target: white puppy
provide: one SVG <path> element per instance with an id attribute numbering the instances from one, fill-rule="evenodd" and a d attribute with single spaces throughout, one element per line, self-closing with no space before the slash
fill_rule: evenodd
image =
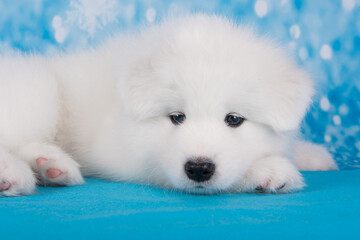
<path id="1" fill-rule="evenodd" d="M 0 189 L 5 196 L 13 196 L 33 193 L 37 182 L 44 185 L 71 185 L 84 183 L 82 175 L 99 177 L 112 180 L 151 184 L 195 193 L 242 192 L 262 191 L 267 192 L 287 192 L 301 188 L 304 184 L 301 175 L 295 165 L 304 170 L 321 170 L 338 169 L 329 154 L 321 147 L 295 140 L 296 132 L 310 102 L 314 91 L 309 76 L 293 64 L 280 48 L 267 39 L 255 37 L 249 29 L 240 27 L 222 17 L 199 15 L 170 20 L 137 34 L 119 37 L 93 51 L 52 58 L 32 56 L 2 57 L 0 61 Z"/>

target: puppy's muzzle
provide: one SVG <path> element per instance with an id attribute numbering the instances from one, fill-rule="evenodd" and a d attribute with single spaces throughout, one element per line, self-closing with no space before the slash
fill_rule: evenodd
<path id="1" fill-rule="evenodd" d="M 196 182 L 201 182 L 208 181 L 213 175 L 215 171 L 215 164 L 210 161 L 210 159 L 206 159 L 202 158 L 200 159 L 192 159 L 186 162 L 185 166 L 184 167 L 185 172 L 189 179 L 190 179 Z"/>

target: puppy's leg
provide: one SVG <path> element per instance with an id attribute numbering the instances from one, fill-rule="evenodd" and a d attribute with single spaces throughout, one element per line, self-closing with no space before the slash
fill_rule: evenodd
<path id="1" fill-rule="evenodd" d="M 29 195 L 34 192 L 36 185 L 36 179 L 29 165 L 24 161 L 20 159 L 14 155 L 0 148 L 0 195 L 7 196 Z"/>
<path id="2" fill-rule="evenodd" d="M 271 156 L 255 161 L 249 169 L 245 174 L 240 183 L 236 187 L 235 191 L 248 192 L 255 192 L 278 193 L 284 193 L 294 191 L 300 189 L 305 185 L 302 177 L 300 173 L 292 163 L 286 158 L 279 156 Z"/>
<path id="3" fill-rule="evenodd" d="M 308 142 L 298 141 L 295 145 L 294 162 L 298 168 L 298 169 L 306 171 L 318 171 L 337 170 L 339 169 L 336 163 L 330 154 L 325 148 L 320 145 L 313 144 Z"/>
<path id="4" fill-rule="evenodd" d="M 61 149 L 58 146 L 46 143 L 32 143 L 26 145 L 19 150 L 19 153 L 22 158 L 29 162 L 32 168 L 38 176 L 41 184 L 46 185 L 75 185 L 85 183 L 79 169 L 79 164 Z"/>

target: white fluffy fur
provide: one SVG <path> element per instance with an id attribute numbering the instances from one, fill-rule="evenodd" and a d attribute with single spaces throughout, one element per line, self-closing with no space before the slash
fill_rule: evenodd
<path id="1" fill-rule="evenodd" d="M 259 187 L 268 192 L 288 192 L 303 187 L 303 180 L 294 163 L 302 170 L 322 170 L 337 169 L 336 164 L 325 150 L 309 143 L 298 143 L 294 137 L 313 95 L 312 83 L 308 75 L 293 64 L 280 48 L 267 39 L 256 37 L 249 29 L 238 26 L 224 18 L 199 14 L 166 21 L 137 34 L 117 37 L 98 49 L 92 51 L 52 58 L 34 56 L 2 57 L 0 63 L 0 181 L 10 182 L 12 186 L 3 193 L 9 196 L 32 193 L 35 188 L 34 172 L 43 184 L 79 184 L 83 182 L 82 175 L 99 177 L 112 180 L 152 184 L 196 193 L 237 192 L 253 191 Z M 201 191 L 195 188 L 198 184 L 188 179 L 184 172 L 184 165 L 189 157 L 209 157 L 216 165 L 216 172 Z M 236 111 L 247 119 L 239 128 L 229 128 L 224 122 L 225 114 Z M 183 111 L 187 118 L 183 124 L 176 126 L 171 123 L 167 114 L 174 111 Z M 59 178 L 48 179 L 45 173 L 48 168 L 59 168 L 63 173 Z M 38 157 L 48 158 L 48 163 L 38 166 L 35 162 Z"/>

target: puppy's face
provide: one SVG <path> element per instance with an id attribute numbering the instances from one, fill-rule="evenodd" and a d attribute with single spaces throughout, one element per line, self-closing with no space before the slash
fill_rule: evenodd
<path id="1" fill-rule="evenodd" d="M 136 120 L 140 128 L 147 129 L 141 132 L 146 135 L 143 148 L 149 150 L 147 154 L 151 157 L 152 167 L 158 169 L 164 185 L 195 193 L 211 193 L 228 190 L 240 180 L 254 160 L 271 155 L 283 154 L 285 144 L 281 133 L 296 129 L 310 101 L 312 90 L 311 84 L 306 75 L 291 64 L 281 51 L 269 43 L 255 38 L 248 32 L 229 25 L 223 26 L 217 29 L 212 22 L 205 26 L 178 26 L 176 34 L 166 34 L 170 39 L 155 51 L 137 63 L 127 77 L 127 82 L 123 86 L 122 95 L 128 104 L 128 109 Z"/>
<path id="2" fill-rule="evenodd" d="M 189 105 L 184 107 L 181 113 L 177 111 L 170 113 L 168 122 L 172 125 L 166 130 L 168 134 L 163 140 L 163 147 L 158 157 L 159 166 L 161 166 L 164 174 L 173 187 L 195 193 L 212 193 L 221 191 L 225 191 L 238 182 L 249 167 L 254 159 L 278 152 L 280 152 L 281 138 L 269 128 L 264 125 L 256 123 L 246 119 L 241 115 L 225 105 L 217 107 L 209 105 L 201 111 L 198 109 L 192 109 L 193 106 Z M 274 144 L 276 141 L 278 145 Z"/>

